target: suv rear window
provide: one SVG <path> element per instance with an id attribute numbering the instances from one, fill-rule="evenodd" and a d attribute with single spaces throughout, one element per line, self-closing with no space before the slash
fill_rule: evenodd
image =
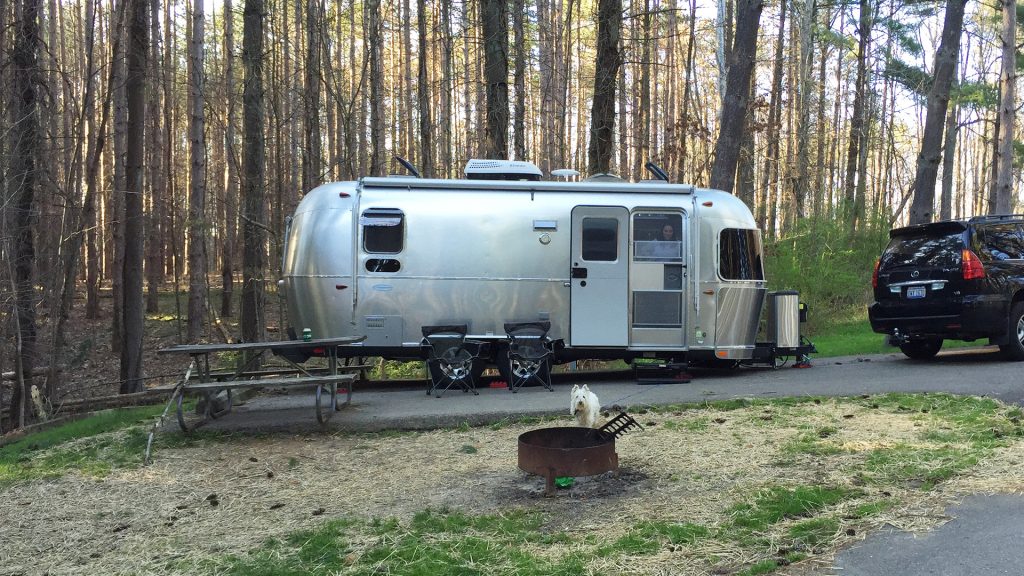
<path id="1" fill-rule="evenodd" d="M 963 246 L 962 236 L 960 231 L 943 233 L 939 235 L 916 235 L 898 236 L 892 239 L 881 256 L 880 269 L 911 265 L 933 267 L 950 267 L 959 266 L 961 262 L 961 253 Z"/>

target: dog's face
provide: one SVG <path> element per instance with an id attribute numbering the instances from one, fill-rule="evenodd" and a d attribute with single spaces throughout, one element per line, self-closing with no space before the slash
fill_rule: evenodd
<path id="1" fill-rule="evenodd" d="M 577 412 L 585 412 L 588 407 L 587 405 L 590 399 L 591 394 L 587 385 L 580 386 L 578 385 L 574 385 L 571 394 L 570 413 L 574 414 Z"/>

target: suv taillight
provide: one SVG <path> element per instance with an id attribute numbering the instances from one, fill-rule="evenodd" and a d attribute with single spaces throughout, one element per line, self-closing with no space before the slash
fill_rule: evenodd
<path id="1" fill-rule="evenodd" d="M 872 279 L 872 287 L 877 289 L 878 283 L 878 273 L 880 265 L 880 259 L 878 259 L 875 264 Z"/>
<path id="2" fill-rule="evenodd" d="M 985 277 L 985 270 L 983 265 L 978 256 L 971 250 L 964 248 L 962 251 L 962 275 L 964 280 L 976 279 Z"/>

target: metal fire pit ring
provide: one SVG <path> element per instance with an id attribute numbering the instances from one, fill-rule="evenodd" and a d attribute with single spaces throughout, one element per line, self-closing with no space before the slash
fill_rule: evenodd
<path id="1" fill-rule="evenodd" d="M 580 427 L 553 427 L 529 431 L 520 435 L 518 441 L 518 467 L 526 472 L 546 477 L 545 496 L 552 496 L 555 492 L 555 478 L 569 476 L 591 476 L 618 469 L 618 458 L 615 449 L 615 436 L 604 437 L 595 429 Z"/>

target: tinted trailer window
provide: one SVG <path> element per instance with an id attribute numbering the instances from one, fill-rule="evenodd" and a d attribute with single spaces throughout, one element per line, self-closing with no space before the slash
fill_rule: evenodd
<path id="1" fill-rule="evenodd" d="M 722 278 L 728 280 L 764 280 L 763 272 L 761 242 L 759 231 L 750 229 L 723 229 L 720 234 L 719 274 Z"/>
<path id="2" fill-rule="evenodd" d="M 363 248 L 368 253 L 398 254 L 403 250 L 404 238 L 404 215 L 400 209 L 367 209 L 360 218 L 360 224 L 363 228 Z"/>

